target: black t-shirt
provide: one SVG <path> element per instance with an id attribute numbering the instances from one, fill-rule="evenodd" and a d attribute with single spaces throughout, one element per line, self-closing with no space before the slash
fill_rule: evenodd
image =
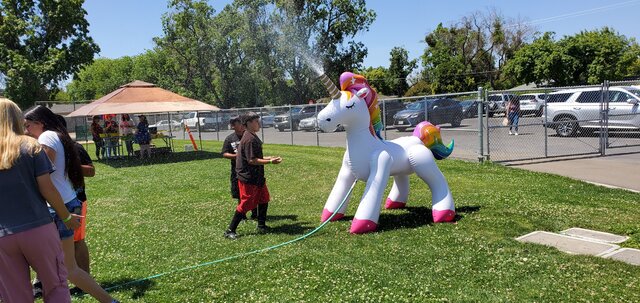
<path id="1" fill-rule="evenodd" d="M 228 153 L 237 154 L 238 150 L 238 146 L 240 143 L 242 136 L 238 136 L 235 132 L 226 137 L 223 144 L 221 153 L 224 154 L 224 153 Z M 231 165 L 231 174 L 232 178 L 236 179 L 236 160 L 235 159 L 231 160 L 230 159 Z"/>
<path id="2" fill-rule="evenodd" d="M 249 131 L 245 131 L 238 147 L 238 151 L 236 159 L 236 170 L 238 179 L 245 183 L 260 186 L 265 185 L 264 166 L 262 165 L 251 165 L 248 163 L 250 159 L 263 158 L 262 141 L 254 134 Z"/>
<path id="3" fill-rule="evenodd" d="M 92 165 L 92 161 L 89 155 L 82 145 L 76 142 L 75 141 L 75 145 L 80 161 L 81 165 Z M 76 189 L 77 198 L 81 201 L 86 201 L 87 199 L 84 186 L 80 187 L 82 188 L 76 188 L 75 191 Z"/>

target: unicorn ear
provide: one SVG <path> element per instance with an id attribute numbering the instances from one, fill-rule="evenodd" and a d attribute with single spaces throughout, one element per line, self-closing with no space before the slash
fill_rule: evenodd
<path id="1" fill-rule="evenodd" d="M 356 94 L 359 98 L 364 99 L 369 95 L 370 91 L 367 87 L 360 89 Z"/>

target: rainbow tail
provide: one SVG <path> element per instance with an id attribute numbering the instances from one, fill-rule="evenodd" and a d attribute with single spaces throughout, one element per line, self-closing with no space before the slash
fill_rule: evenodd
<path id="1" fill-rule="evenodd" d="M 416 126 L 413 132 L 413 136 L 420 138 L 424 145 L 431 150 L 434 156 L 437 160 L 441 160 L 447 158 L 452 152 L 454 148 L 454 142 L 453 138 L 448 146 L 445 146 L 442 142 L 440 131 L 439 127 L 434 125 L 427 121 L 423 121 Z"/>

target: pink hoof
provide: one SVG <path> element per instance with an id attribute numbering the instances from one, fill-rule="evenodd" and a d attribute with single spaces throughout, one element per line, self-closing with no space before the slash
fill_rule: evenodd
<path id="1" fill-rule="evenodd" d="M 330 218 L 333 213 L 327 210 L 328 209 L 323 209 L 322 215 L 321 218 L 321 222 L 325 222 L 326 220 Z M 331 220 L 332 221 L 336 221 L 342 219 L 344 216 L 345 215 L 341 213 L 337 213 Z"/>
<path id="2" fill-rule="evenodd" d="M 398 209 L 405 208 L 406 202 L 398 202 L 394 201 L 389 198 L 386 199 L 385 208 L 388 209 Z"/>
<path id="3" fill-rule="evenodd" d="M 455 211 L 453 210 L 432 210 L 432 214 L 434 223 L 450 222 L 454 220 L 455 216 Z"/>
<path id="4" fill-rule="evenodd" d="M 350 233 L 355 234 L 362 234 L 376 231 L 377 227 L 377 223 L 370 220 L 362 220 L 356 219 L 354 218 L 351 226 Z"/>

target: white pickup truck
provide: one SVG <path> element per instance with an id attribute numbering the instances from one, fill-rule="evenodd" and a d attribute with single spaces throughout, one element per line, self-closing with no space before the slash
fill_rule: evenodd
<path id="1" fill-rule="evenodd" d="M 182 121 L 184 125 L 188 126 L 192 131 L 196 131 L 199 129 L 204 130 L 208 130 L 215 129 L 216 125 L 216 120 L 215 113 L 209 112 L 189 112 Z"/>

